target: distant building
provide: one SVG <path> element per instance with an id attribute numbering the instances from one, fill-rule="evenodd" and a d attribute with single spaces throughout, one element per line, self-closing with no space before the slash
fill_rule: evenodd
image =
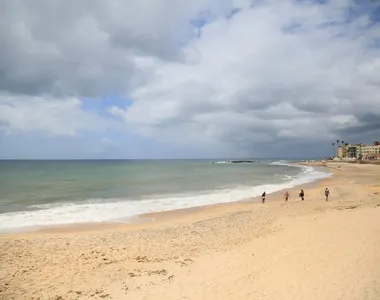
<path id="1" fill-rule="evenodd" d="M 337 156 L 341 159 L 347 156 L 347 149 L 345 145 L 341 145 L 343 146 L 338 146 Z"/>
<path id="2" fill-rule="evenodd" d="M 379 144 L 375 142 L 372 146 L 366 146 L 362 147 L 362 153 L 363 159 L 368 160 L 379 160 L 380 158 L 380 146 Z"/>
<path id="3" fill-rule="evenodd" d="M 346 144 L 338 147 L 337 154 L 338 158 L 344 160 L 380 160 L 380 144 L 377 140 L 372 144 L 374 145 L 354 144 Z"/>
<path id="4" fill-rule="evenodd" d="M 353 159 L 361 159 L 361 150 L 363 145 L 361 144 L 349 144 L 345 147 L 347 147 L 347 157 Z"/>

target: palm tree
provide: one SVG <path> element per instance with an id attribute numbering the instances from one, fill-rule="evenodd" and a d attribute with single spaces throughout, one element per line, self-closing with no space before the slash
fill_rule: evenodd
<path id="1" fill-rule="evenodd" d="M 336 146 L 337 144 L 336 151 L 336 156 L 338 156 L 338 149 L 340 141 L 341 140 L 336 140 Z"/>
<path id="2" fill-rule="evenodd" d="M 335 157 L 335 143 L 332 143 L 333 151 L 334 155 L 333 153 L 333 157 Z"/>

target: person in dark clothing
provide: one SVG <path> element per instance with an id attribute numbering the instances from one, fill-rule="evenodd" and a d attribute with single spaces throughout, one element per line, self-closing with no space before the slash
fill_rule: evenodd
<path id="1" fill-rule="evenodd" d="M 288 200 L 290 196 L 289 192 L 287 191 L 285 191 L 284 197 L 286 202 L 287 200 L 288 202 Z"/>
<path id="2" fill-rule="evenodd" d="M 299 197 L 300 197 L 302 201 L 304 201 L 304 197 L 305 195 L 303 190 L 301 188 L 301 191 L 299 195 Z"/>
<path id="3" fill-rule="evenodd" d="M 265 190 L 262 194 L 261 199 L 262 197 L 262 204 L 266 203 L 265 202 L 266 194 Z"/>
<path id="4" fill-rule="evenodd" d="M 328 201 L 328 199 L 330 192 L 328 188 L 327 189 L 326 187 L 325 192 L 326 201 Z"/>

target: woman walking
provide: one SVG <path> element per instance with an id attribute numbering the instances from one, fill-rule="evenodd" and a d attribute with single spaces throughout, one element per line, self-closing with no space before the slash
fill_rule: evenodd
<path id="1" fill-rule="evenodd" d="M 327 189 L 326 187 L 325 192 L 326 201 L 328 201 L 328 199 L 330 192 L 328 188 Z"/>
<path id="2" fill-rule="evenodd" d="M 287 190 L 286 192 L 285 190 L 284 199 L 285 197 L 285 201 L 289 201 L 288 200 L 290 196 L 290 195 Z"/>

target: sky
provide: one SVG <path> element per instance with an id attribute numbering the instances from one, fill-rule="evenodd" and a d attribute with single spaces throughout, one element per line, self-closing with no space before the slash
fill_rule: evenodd
<path id="1" fill-rule="evenodd" d="M 174 0 L 85 0 L 75 1 L 53 0 L 1 0 L 0 6 L 0 159 L 107 159 L 253 157 L 323 157 L 332 155 L 332 142 L 339 140 L 354 143 L 380 140 L 380 1 L 374 0 Z"/>

